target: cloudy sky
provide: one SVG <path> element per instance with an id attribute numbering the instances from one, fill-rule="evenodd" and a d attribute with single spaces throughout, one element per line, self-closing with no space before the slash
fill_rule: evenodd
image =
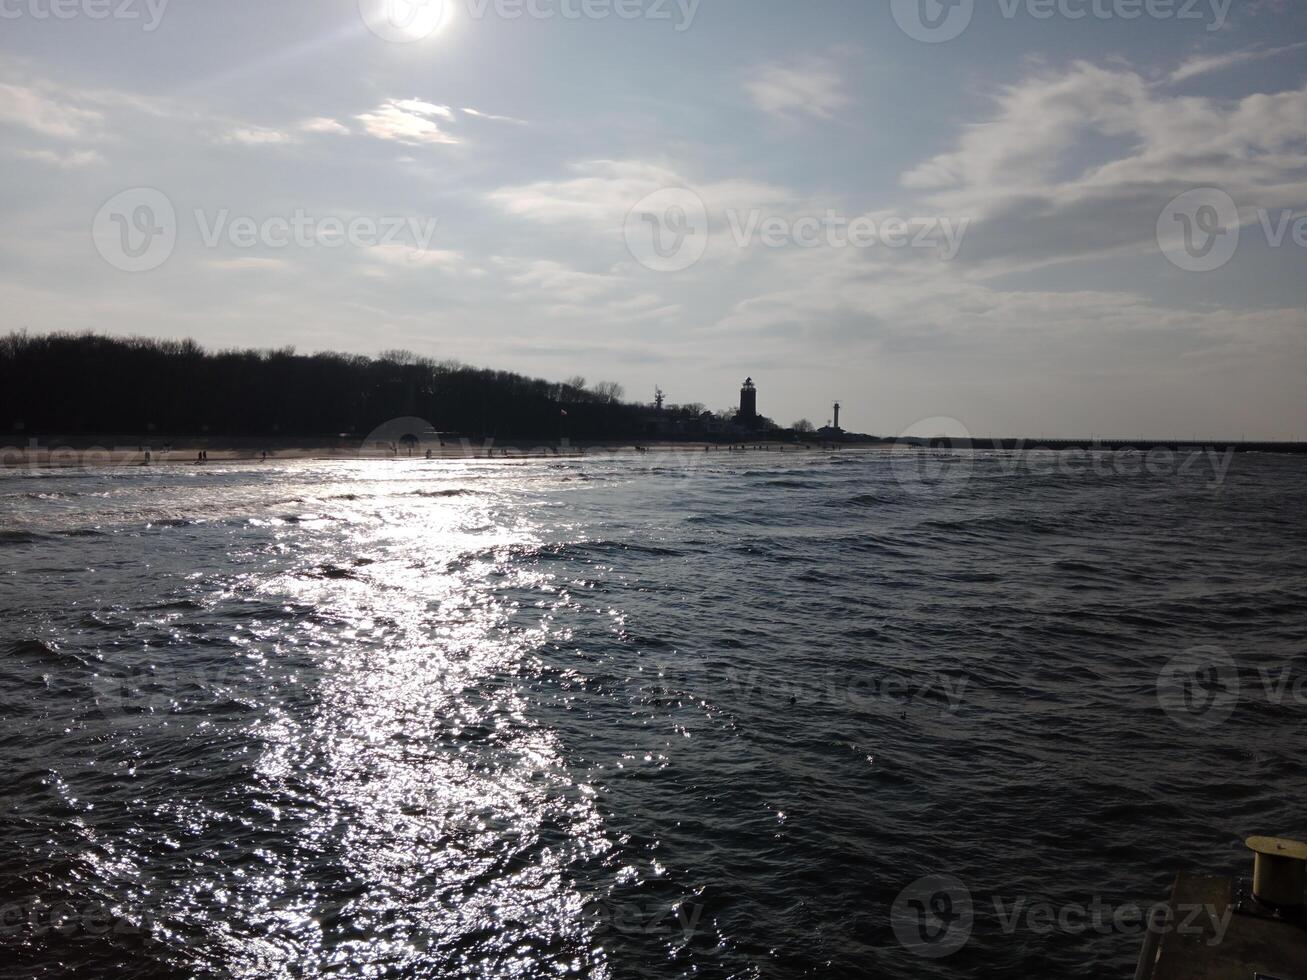
<path id="1" fill-rule="evenodd" d="M 544 376 L 618 380 L 634 396 L 729 405 L 746 373 L 759 381 L 759 409 L 780 421 L 825 421 L 837 396 L 849 428 L 892 435 L 927 417 L 954 417 L 975 434 L 1307 438 L 1307 7 L 1299 0 L 752 0 L 278 0 L 0 0 L 0 328 L 192 337 L 205 344 L 376 352 L 393 347 Z"/>

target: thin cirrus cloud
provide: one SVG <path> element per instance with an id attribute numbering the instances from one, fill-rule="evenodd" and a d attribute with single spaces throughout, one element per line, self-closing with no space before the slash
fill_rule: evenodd
<path id="1" fill-rule="evenodd" d="M 463 107 L 459 110 L 466 115 L 476 118 L 490 121 L 503 122 L 518 125 L 526 125 L 526 121 L 509 116 L 486 113 L 470 107 Z"/>
<path id="2" fill-rule="evenodd" d="M 745 83 L 745 90 L 757 109 L 781 120 L 794 121 L 806 115 L 819 120 L 831 120 L 851 104 L 842 75 L 834 60 L 822 58 L 794 66 L 769 65 L 756 70 Z"/>
<path id="3" fill-rule="evenodd" d="M 568 225 L 577 222 L 608 229 L 619 228 L 636 203 L 651 193 L 667 188 L 691 188 L 701 197 L 710 216 L 718 219 L 726 208 L 751 208 L 790 201 L 794 198 L 788 190 L 761 182 L 742 178 L 730 178 L 709 182 L 691 179 L 680 166 L 667 162 L 629 159 L 580 161 L 568 166 L 572 176 L 559 180 L 544 180 L 498 188 L 487 195 L 492 204 L 509 215 L 548 225 Z"/>
<path id="4" fill-rule="evenodd" d="M 64 139 L 81 139 L 96 134 L 104 121 L 104 115 L 100 111 L 75 105 L 63 96 L 44 93 L 34 86 L 0 83 L 0 122 L 18 125 L 46 136 Z"/>
<path id="5" fill-rule="evenodd" d="M 1243 64 L 1265 60 L 1307 48 L 1307 41 L 1268 49 L 1247 49 L 1215 55 L 1200 56 L 1189 59 L 1169 75 L 1169 81 L 1174 84 L 1207 74 L 1225 70 Z"/>
<path id="6" fill-rule="evenodd" d="M 47 149 L 15 151 L 17 156 L 64 169 L 76 169 L 104 164 L 106 160 L 99 152 L 92 150 L 80 150 L 63 153 Z"/>

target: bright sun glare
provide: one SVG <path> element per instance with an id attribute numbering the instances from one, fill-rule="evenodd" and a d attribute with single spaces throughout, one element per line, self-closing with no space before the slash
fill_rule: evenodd
<path id="1" fill-rule="evenodd" d="M 449 0 L 359 0 L 365 20 L 372 31 L 385 39 L 400 42 L 418 41 L 439 31 L 447 19 Z"/>

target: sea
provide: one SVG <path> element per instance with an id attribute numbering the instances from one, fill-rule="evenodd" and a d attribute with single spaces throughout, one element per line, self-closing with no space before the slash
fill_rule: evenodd
<path id="1" fill-rule="evenodd" d="M 1249 834 L 1307 837 L 1307 457 L 1270 455 L 993 452 L 857 449 L 775 452 L 696 449 L 544 457 L 345 459 L 0 470 L 0 976 L 123 978 L 1120 978 L 1131 977 L 1146 931 L 1181 928 L 1156 917 L 1178 871 L 1247 876 Z"/>

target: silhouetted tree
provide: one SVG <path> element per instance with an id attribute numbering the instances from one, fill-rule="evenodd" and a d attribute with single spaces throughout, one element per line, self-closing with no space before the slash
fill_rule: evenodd
<path id="1" fill-rule="evenodd" d="M 606 381 L 589 390 L 580 376 L 560 384 L 510 373 L 425 358 L 408 351 L 390 351 L 376 358 L 336 353 L 298 354 L 293 349 L 204 351 L 196 342 L 83 335 L 14 333 L 0 338 L 0 428 L 42 435 L 117 435 L 362 436 L 389 419 L 407 416 L 423 417 L 441 431 L 472 437 L 557 439 L 562 405 L 567 404 L 567 435 L 574 439 L 624 437 L 643 433 L 648 408 L 621 403 L 622 386 Z"/>

